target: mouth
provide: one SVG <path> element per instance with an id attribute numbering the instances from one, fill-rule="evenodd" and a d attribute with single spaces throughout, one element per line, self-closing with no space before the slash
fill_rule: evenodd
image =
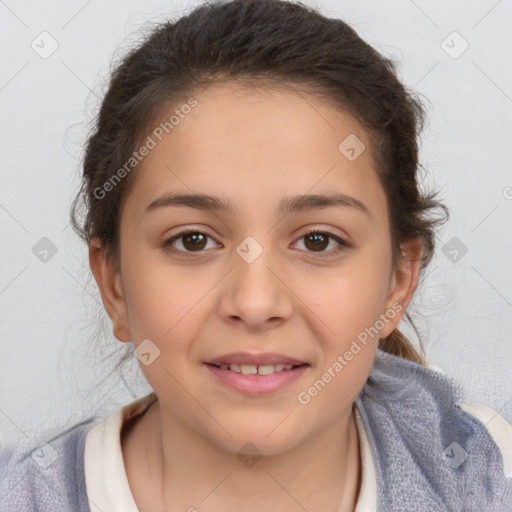
<path id="1" fill-rule="evenodd" d="M 281 363 L 273 365 L 262 365 L 240 364 L 226 364 L 224 363 L 220 364 L 206 363 L 205 364 L 224 370 L 244 375 L 257 375 L 264 376 L 291 370 L 301 367 L 310 366 L 308 363 L 296 364 L 287 364 Z"/>
<path id="2" fill-rule="evenodd" d="M 265 353 L 245 352 L 230 353 L 210 359 L 203 363 L 204 367 L 209 370 L 210 374 L 222 385 L 243 393 L 255 396 L 272 394 L 290 386 L 304 375 L 311 366 L 309 363 L 283 354 L 269 352 Z"/>

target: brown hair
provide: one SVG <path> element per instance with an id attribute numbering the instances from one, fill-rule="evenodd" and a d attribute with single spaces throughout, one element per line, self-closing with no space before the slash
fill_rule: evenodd
<path id="1" fill-rule="evenodd" d="M 354 116 L 369 133 L 374 163 L 387 197 L 394 265 L 402 258 L 401 244 L 411 236 L 422 240 L 420 281 L 434 251 L 435 227 L 448 219 L 448 209 L 436 199 L 437 192 L 420 193 L 418 179 L 418 136 L 424 125 L 425 115 L 420 100 L 397 79 L 395 62 L 385 57 L 360 38 L 350 26 L 341 20 L 329 18 L 302 3 L 282 0 L 222 0 L 205 3 L 175 21 L 166 20 L 153 29 L 144 41 L 128 52 L 114 70 L 85 150 L 82 185 L 71 206 L 71 224 L 80 237 L 87 243 L 97 236 L 110 260 L 118 265 L 120 210 L 133 182 L 136 168 L 109 190 L 107 197 L 98 197 L 98 191 L 128 161 L 164 108 L 179 101 L 212 84 L 227 81 L 249 85 L 300 89 L 331 102 Z M 405 316 L 420 339 L 421 354 L 398 329 L 379 341 L 379 349 L 425 365 L 424 351 L 420 335 L 407 311 Z M 84 201 L 86 215 L 82 225 L 77 219 L 79 199 Z M 443 209 L 444 217 L 435 218 L 426 214 L 437 208 Z"/>

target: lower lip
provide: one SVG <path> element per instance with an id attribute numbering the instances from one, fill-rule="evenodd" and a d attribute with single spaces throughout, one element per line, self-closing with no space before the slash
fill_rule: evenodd
<path id="1" fill-rule="evenodd" d="M 302 376 L 310 365 L 304 365 L 296 367 L 289 370 L 284 370 L 268 375 L 262 375 L 256 374 L 246 375 L 229 370 L 220 368 L 210 364 L 204 364 L 220 381 L 234 389 L 243 392 L 251 394 L 265 394 L 275 392 Z"/>

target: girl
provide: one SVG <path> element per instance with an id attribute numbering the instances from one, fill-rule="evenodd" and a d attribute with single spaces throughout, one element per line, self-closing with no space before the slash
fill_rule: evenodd
<path id="1" fill-rule="evenodd" d="M 73 226 L 88 244 L 90 265 L 118 341 L 132 345 L 152 392 L 104 418 L 91 417 L 35 447 L 17 444 L 1 452 L 0 510 L 105 511 L 318 511 L 512 511 L 512 426 L 486 406 L 461 403 L 462 391 L 396 329 L 434 252 L 435 229 L 445 218 L 426 215 L 436 209 L 447 210 L 432 194 L 422 195 L 417 184 L 418 136 L 424 116 L 420 102 L 398 81 L 393 64 L 360 39 L 343 21 L 327 18 L 303 4 L 279 0 L 231 0 L 204 4 L 177 21 L 163 23 L 115 69 L 85 154 L 83 186 L 73 206 Z M 78 222 L 75 209 L 82 197 L 87 211 L 83 225 Z"/>

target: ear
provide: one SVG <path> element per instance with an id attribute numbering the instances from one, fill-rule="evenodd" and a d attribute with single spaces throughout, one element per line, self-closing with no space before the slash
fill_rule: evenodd
<path id="1" fill-rule="evenodd" d="M 407 239 L 401 246 L 402 259 L 400 259 L 398 268 L 393 268 L 391 276 L 388 297 L 384 314 L 388 319 L 384 326 L 379 337 L 384 338 L 390 335 L 393 330 L 397 327 L 409 304 L 412 299 L 418 283 L 420 270 L 420 260 L 422 253 L 422 240 L 417 237 Z M 392 319 L 392 315 L 385 312 L 395 312 Z"/>
<path id="2" fill-rule="evenodd" d="M 128 319 L 126 303 L 124 297 L 120 271 L 108 261 L 105 251 L 96 237 L 89 243 L 89 263 L 101 294 L 103 304 L 113 324 L 113 334 L 121 342 L 131 341 L 131 335 L 128 327 Z"/>

